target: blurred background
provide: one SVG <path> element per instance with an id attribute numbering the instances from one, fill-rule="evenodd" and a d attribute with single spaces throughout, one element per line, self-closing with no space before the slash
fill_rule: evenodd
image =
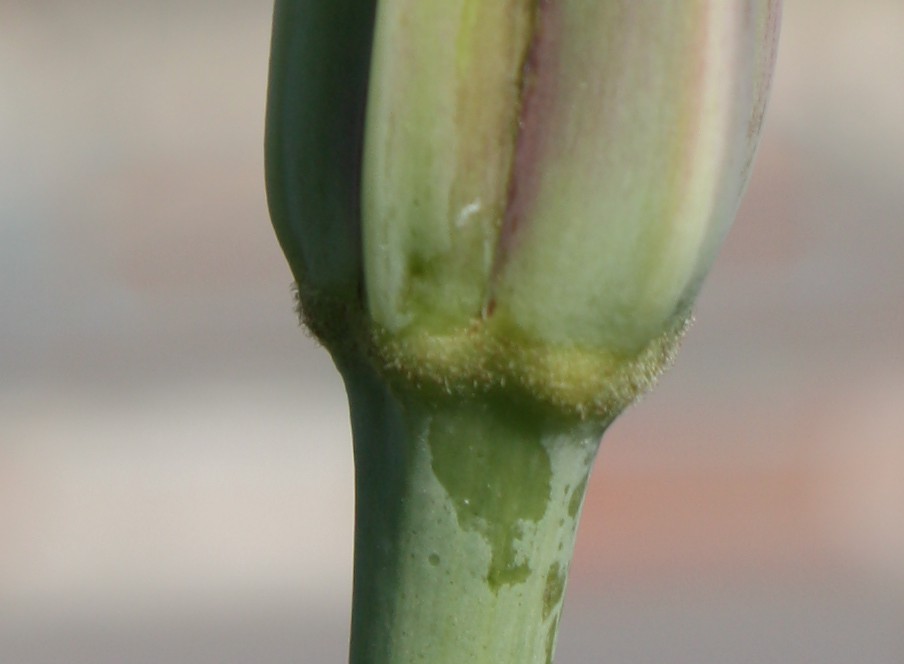
<path id="1" fill-rule="evenodd" d="M 352 541 L 352 464 L 344 394 L 328 358 L 296 327 L 288 272 L 267 219 L 262 182 L 262 133 L 271 3 L 246 0 L 155 0 L 0 0 L 0 661 L 5 664 L 339 662 L 346 658 Z M 904 4 L 897 0 L 795 0 L 787 4 L 774 92 L 756 169 L 741 214 L 699 302 L 696 321 L 677 364 L 655 392 L 617 421 L 604 440 L 588 495 L 566 602 L 557 662 L 737 662 L 904 663 Z"/>

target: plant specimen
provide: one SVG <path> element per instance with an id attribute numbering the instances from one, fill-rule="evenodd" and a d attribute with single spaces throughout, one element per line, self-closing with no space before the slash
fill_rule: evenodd
<path id="1" fill-rule="evenodd" d="M 748 177 L 763 117 L 777 40 L 780 2 L 768 0 L 276 0 L 266 130 L 266 171 L 271 217 L 297 283 L 302 320 L 333 356 L 349 395 L 356 469 L 356 525 L 351 661 L 356 664 L 527 664 L 551 662 L 573 544 L 587 480 L 600 438 L 613 419 L 651 385 L 672 356 L 689 319 L 695 296 L 735 212 Z"/>

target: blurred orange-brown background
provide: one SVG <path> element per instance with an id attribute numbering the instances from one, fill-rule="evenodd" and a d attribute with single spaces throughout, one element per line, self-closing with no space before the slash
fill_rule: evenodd
<path id="1" fill-rule="evenodd" d="M 288 272 L 268 223 L 263 192 L 261 151 L 270 4 L 248 0 L 160 0 L 153 2 L 0 0 L 0 662 L 15 664 L 338 662 L 345 658 L 352 540 L 352 463 L 344 395 L 328 359 L 295 325 Z M 797 0 L 787 3 L 774 92 L 755 172 L 739 217 L 699 302 L 696 319 L 676 366 L 653 393 L 618 420 L 603 442 L 585 507 L 560 638 L 558 663 L 610 662 L 892 664 L 904 662 L 904 16 L 900 0 Z"/>

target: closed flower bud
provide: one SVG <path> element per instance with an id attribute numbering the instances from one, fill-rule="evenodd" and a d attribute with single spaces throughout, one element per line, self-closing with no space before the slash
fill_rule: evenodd
<path id="1" fill-rule="evenodd" d="M 593 458 L 603 431 L 619 412 L 650 385 L 670 359 L 690 316 L 694 298 L 735 213 L 747 180 L 761 125 L 778 33 L 779 0 L 276 0 L 267 120 L 267 182 L 272 221 L 296 279 L 305 322 L 333 353 L 349 394 L 356 463 L 356 555 L 350 662 L 356 663 L 539 664 L 552 661 L 574 535 Z"/>
<path id="2" fill-rule="evenodd" d="M 362 185 L 363 262 L 368 309 L 396 363 L 412 373 L 451 375 L 486 383 L 506 377 L 583 410 L 616 410 L 648 385 L 666 360 L 688 316 L 699 286 L 733 217 L 747 178 L 759 131 L 772 64 L 778 12 L 775 0 L 657 2 L 648 1 L 524 0 L 386 0 L 378 7 L 369 92 Z"/>
<path id="3" fill-rule="evenodd" d="M 614 414 L 650 385 L 670 356 L 690 314 L 692 302 L 733 217 L 748 176 L 760 128 L 772 68 L 779 10 L 778 0 L 685 1 L 489 0 L 381 0 L 332 0 L 328 2 L 277 2 L 268 117 L 268 192 L 275 225 L 298 282 L 309 326 L 332 348 L 366 337 L 377 361 L 406 380 L 440 382 L 449 389 L 482 389 L 509 381 L 546 400 L 583 413 Z"/>

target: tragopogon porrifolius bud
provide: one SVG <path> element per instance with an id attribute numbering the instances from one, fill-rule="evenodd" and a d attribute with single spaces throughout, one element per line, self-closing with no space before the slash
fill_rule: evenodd
<path id="1" fill-rule="evenodd" d="M 356 455 L 358 499 L 352 661 L 369 663 L 538 662 L 551 660 L 574 529 L 598 438 L 609 422 L 653 382 L 676 348 L 703 279 L 731 222 L 749 175 L 763 117 L 778 35 L 780 0 L 276 0 L 267 119 L 267 181 L 271 215 L 296 280 L 306 323 L 333 354 L 350 394 Z"/>

